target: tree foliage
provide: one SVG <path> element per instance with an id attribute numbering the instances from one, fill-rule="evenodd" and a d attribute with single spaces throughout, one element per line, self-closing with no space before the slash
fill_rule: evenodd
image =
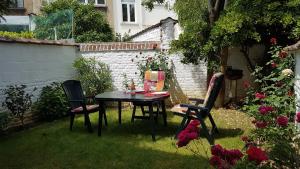
<path id="1" fill-rule="evenodd" d="M 51 15 L 50 20 L 45 17 L 44 22 L 40 22 L 42 31 L 40 32 L 53 32 L 53 30 L 46 30 L 50 28 L 45 25 L 50 24 L 57 23 L 58 18 L 63 21 L 65 19 L 64 16 L 69 16 L 68 13 L 58 13 L 62 11 L 66 11 L 71 10 L 74 14 L 74 37 L 76 42 L 89 42 L 106 41 L 110 41 L 113 39 L 113 35 L 112 30 L 109 25 L 104 14 L 100 11 L 96 10 L 92 4 L 87 4 L 87 5 L 79 3 L 77 0 L 58 0 L 50 4 L 45 6 L 42 10 L 44 16 L 49 16 L 54 13 L 57 13 L 61 15 Z M 59 25 L 60 23 L 59 21 L 58 24 L 62 29 L 72 29 L 67 25 Z M 62 36 L 69 36 L 65 33 L 62 33 Z M 53 36 L 49 36 L 49 38 L 53 39 Z M 37 29 L 39 26 L 37 23 Z"/>
<path id="2" fill-rule="evenodd" d="M 285 1 L 279 0 L 237 0 L 233 1 L 223 0 L 176 0 L 174 8 L 178 15 L 179 22 L 184 31 L 180 36 L 178 40 L 174 41 L 172 46 L 174 50 L 179 50 L 183 52 L 185 56 L 183 60 L 186 63 L 198 63 L 198 61 L 202 59 L 217 60 L 220 58 L 219 54 L 222 49 L 231 46 L 244 46 L 248 47 L 258 43 L 266 45 L 268 48 L 268 41 L 272 36 L 276 36 L 280 44 L 285 45 L 293 43 L 300 37 L 300 0 L 289 0 Z M 151 4 L 153 1 L 162 2 L 161 0 L 145 0 L 144 4 L 151 8 Z"/>

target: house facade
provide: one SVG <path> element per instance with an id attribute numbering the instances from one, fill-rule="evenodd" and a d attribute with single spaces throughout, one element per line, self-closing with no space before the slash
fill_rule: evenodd
<path id="1" fill-rule="evenodd" d="M 120 33 L 122 35 L 129 34 L 127 35 L 132 35 L 137 33 L 149 27 L 158 23 L 163 19 L 170 17 L 174 19 L 178 18 L 177 17 L 175 13 L 171 8 L 173 3 L 172 1 L 168 1 L 164 4 L 155 4 L 154 8 L 151 12 L 143 6 L 142 5 L 142 0 L 114 0 L 113 7 L 114 13 L 113 17 L 114 23 L 114 30 L 116 33 Z"/>
<path id="2" fill-rule="evenodd" d="M 156 4 L 152 11 L 147 10 L 146 8 L 142 6 L 142 0 L 77 0 L 84 4 L 92 3 L 96 9 L 101 11 L 105 13 L 108 21 L 114 32 L 120 34 L 121 36 L 128 35 L 133 35 L 149 27 L 158 23 L 163 19 L 170 17 L 176 19 L 177 17 L 175 13 L 171 8 L 172 4 L 174 3 L 173 0 L 169 0 L 164 4 Z M 31 17 L 33 15 L 37 15 L 41 13 L 41 8 L 46 4 L 47 4 L 52 2 L 56 0 L 10 0 L 12 3 L 9 8 L 7 15 L 5 17 L 6 21 L 1 24 L 18 25 L 30 29 Z"/>

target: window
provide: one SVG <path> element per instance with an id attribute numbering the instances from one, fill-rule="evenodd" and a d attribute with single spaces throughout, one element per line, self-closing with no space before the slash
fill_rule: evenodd
<path id="1" fill-rule="evenodd" d="M 105 5 L 105 0 L 79 0 L 80 3 L 89 4 L 87 3 L 92 3 L 96 5 Z"/>
<path id="2" fill-rule="evenodd" d="M 123 22 L 136 22 L 135 11 L 135 0 L 121 0 L 122 4 L 122 18 Z"/>
<path id="3" fill-rule="evenodd" d="M 10 2 L 9 7 L 12 8 L 24 8 L 24 1 L 22 0 L 10 0 Z"/>

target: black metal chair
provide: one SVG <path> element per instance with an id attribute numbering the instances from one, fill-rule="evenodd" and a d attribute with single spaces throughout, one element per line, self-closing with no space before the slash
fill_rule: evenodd
<path id="1" fill-rule="evenodd" d="M 82 89 L 80 81 L 74 80 L 68 80 L 64 82 L 63 81 L 62 86 L 63 88 L 70 105 L 69 114 L 70 112 L 70 129 L 71 131 L 73 126 L 75 115 L 78 114 L 83 114 L 84 116 L 84 125 L 87 126 L 89 132 L 92 132 L 92 128 L 89 116 L 89 114 L 95 112 L 99 111 L 99 105 L 93 104 L 95 105 L 88 105 L 86 104 L 86 100 L 87 98 L 94 99 L 94 97 L 93 96 L 85 97 Z M 106 125 L 107 125 L 107 121 L 106 114 L 104 114 L 105 124 Z"/>
<path id="2" fill-rule="evenodd" d="M 210 112 L 213 107 L 219 93 L 222 87 L 224 76 L 222 73 L 215 73 L 210 81 L 207 93 L 205 99 L 190 98 L 189 100 L 196 103 L 192 104 L 182 104 L 174 106 L 171 110 L 174 114 L 183 117 L 182 121 L 178 130 L 175 137 L 188 125 L 190 121 L 194 119 L 198 119 L 200 122 L 201 128 L 202 128 L 201 132 L 204 132 L 210 144 L 213 145 L 214 143 L 214 133 L 218 133 L 218 130 L 216 125 Z M 207 116 L 212 126 L 211 130 L 209 131 L 206 124 L 205 124 L 204 120 Z M 203 104 L 203 107 L 198 105 Z"/>

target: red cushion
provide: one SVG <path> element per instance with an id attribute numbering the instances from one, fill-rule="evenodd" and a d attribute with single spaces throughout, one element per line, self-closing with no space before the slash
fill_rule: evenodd
<path id="1" fill-rule="evenodd" d="M 88 111 L 89 111 L 99 108 L 99 105 L 86 105 L 87 112 Z M 82 112 L 83 111 L 83 107 L 81 106 L 79 107 L 78 107 L 74 109 L 71 110 L 71 112 L 76 113 Z"/>

